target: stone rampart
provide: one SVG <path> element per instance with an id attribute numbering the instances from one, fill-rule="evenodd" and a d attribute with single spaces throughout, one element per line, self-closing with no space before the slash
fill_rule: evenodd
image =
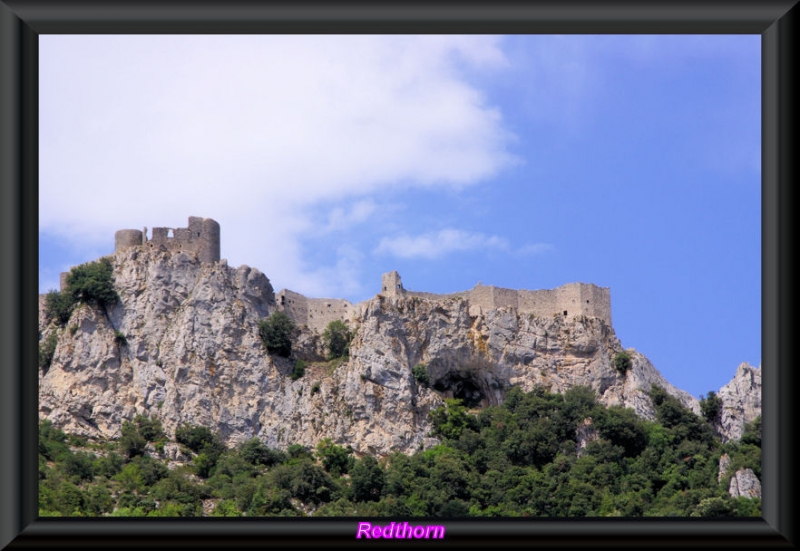
<path id="1" fill-rule="evenodd" d="M 597 317 L 611 325 L 610 290 L 593 284 L 577 283 L 570 283 L 551 290 L 517 290 L 479 284 L 470 290 L 448 294 L 437 294 L 404 290 L 399 274 L 395 271 L 382 275 L 382 296 L 410 296 L 434 300 L 442 300 L 459 297 L 468 300 L 471 311 L 479 312 L 501 307 L 512 307 L 523 313 L 528 313 L 537 316 L 545 316 L 562 315 L 568 318 L 578 316 Z"/>
<path id="2" fill-rule="evenodd" d="M 308 298 L 298 293 L 285 289 L 279 292 L 276 298 L 279 309 L 283 310 L 294 322 L 299 328 L 304 326 L 313 331 L 322 334 L 330 322 L 337 320 L 349 322 L 355 314 L 356 308 L 352 303 L 343 299 Z"/>

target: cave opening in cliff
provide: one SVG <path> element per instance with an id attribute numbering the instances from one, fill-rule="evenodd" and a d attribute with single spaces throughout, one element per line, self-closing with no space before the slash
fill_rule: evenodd
<path id="1" fill-rule="evenodd" d="M 488 405 L 488 401 L 485 394 L 482 390 L 478 381 L 470 373 L 449 372 L 443 377 L 434 382 L 433 386 L 434 390 L 441 392 L 446 395 L 450 394 L 454 398 L 461 399 L 465 406 L 470 408 Z"/>

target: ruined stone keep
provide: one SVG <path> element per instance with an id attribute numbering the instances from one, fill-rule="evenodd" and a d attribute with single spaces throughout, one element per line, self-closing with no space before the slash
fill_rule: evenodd
<path id="1" fill-rule="evenodd" d="M 115 232 L 114 253 L 132 247 L 148 247 L 152 249 L 161 249 L 173 252 L 181 251 L 196 255 L 201 262 L 211 263 L 220 261 L 220 226 L 214 219 L 190 216 L 187 228 L 156 227 L 152 229 L 152 239 L 147 238 L 146 230 L 130 229 L 123 229 Z M 67 285 L 66 281 L 69 272 L 61 272 L 60 277 L 60 290 L 64 291 Z"/>
<path id="2" fill-rule="evenodd" d="M 162 247 L 170 251 L 182 251 L 196 254 L 201 262 L 216 262 L 220 260 L 220 226 L 214 219 L 189 216 L 187 228 L 178 228 L 158 227 L 152 228 L 152 237 L 148 240 L 145 232 L 140 230 L 126 229 L 120 230 L 115 233 L 115 252 L 131 246 L 146 246 L 152 248 Z"/>

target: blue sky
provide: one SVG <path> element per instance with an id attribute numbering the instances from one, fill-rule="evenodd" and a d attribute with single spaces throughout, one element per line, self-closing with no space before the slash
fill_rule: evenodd
<path id="1" fill-rule="evenodd" d="M 287 288 L 311 296 L 365 300 L 379 291 L 381 273 L 398 269 L 407 289 L 446 293 L 472 288 L 477 282 L 511 288 L 544 289 L 579 280 L 611 288 L 613 325 L 623 345 L 644 353 L 670 382 L 696 396 L 724 386 L 741 362 L 761 363 L 760 36 L 578 36 L 44 36 L 40 38 L 40 292 L 58 287 L 58 272 L 112 252 L 116 228 L 186 227 L 188 216 L 212 217 L 220 223 L 222 256 L 233 266 L 251 265 L 266 273 L 276 290 Z"/>

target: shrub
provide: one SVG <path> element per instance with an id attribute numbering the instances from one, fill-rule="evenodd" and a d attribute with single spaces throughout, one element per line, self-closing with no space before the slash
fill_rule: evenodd
<path id="1" fill-rule="evenodd" d="M 354 467 L 350 470 L 351 478 L 351 488 L 354 501 L 379 501 L 385 484 L 385 476 L 383 471 L 375 458 L 371 456 L 367 455 L 355 463 Z"/>
<path id="2" fill-rule="evenodd" d="M 57 345 L 58 339 L 57 331 L 52 331 L 44 341 L 39 344 L 38 363 L 40 369 L 48 369 L 52 362 Z"/>
<path id="3" fill-rule="evenodd" d="M 259 322 L 259 335 L 264 345 L 269 353 L 273 353 L 283 357 L 290 357 L 292 349 L 292 337 L 296 329 L 295 325 L 286 313 L 279 311 L 274 313 L 268 318 Z"/>
<path id="4" fill-rule="evenodd" d="M 709 391 L 706 397 L 700 399 L 700 407 L 704 418 L 710 423 L 714 423 L 720 416 L 722 409 L 722 400 L 716 394 L 714 391 Z"/>
<path id="5" fill-rule="evenodd" d="M 121 437 L 118 444 L 120 452 L 131 459 L 144 454 L 147 442 L 144 437 L 140 434 L 137 427 L 134 423 L 125 420 L 121 429 Z"/>
<path id="6" fill-rule="evenodd" d="M 118 330 L 115 330 L 115 336 L 114 338 L 115 342 L 122 345 L 127 346 L 128 344 L 127 338 L 125 334 Z"/>
<path id="7" fill-rule="evenodd" d="M 66 292 L 76 301 L 87 303 L 93 302 L 101 307 L 114 304 L 120 300 L 113 286 L 113 268 L 108 258 L 103 258 L 97 261 L 84 264 L 73 268 L 67 277 L 67 287 Z"/>
<path id="8" fill-rule="evenodd" d="M 762 430 L 762 424 L 761 417 L 760 415 L 751 423 L 744 424 L 744 432 L 740 440 L 742 444 L 751 444 L 761 448 Z"/>
<path id="9" fill-rule="evenodd" d="M 311 391 L 312 394 L 316 394 L 316 393 L 320 392 L 320 384 L 319 382 L 315 382 L 312 386 Z"/>
<path id="10" fill-rule="evenodd" d="M 340 320 L 334 320 L 327 325 L 322 337 L 324 346 L 328 351 L 328 359 L 333 359 L 349 355 L 349 346 L 352 338 L 352 334 L 344 322 Z"/>
<path id="11" fill-rule="evenodd" d="M 243 444 L 240 449 L 241 458 L 252 465 L 260 465 L 271 466 L 282 462 L 287 458 L 282 451 L 270 449 L 257 438 L 252 438 Z"/>
<path id="12" fill-rule="evenodd" d="M 45 313 L 48 318 L 55 320 L 59 325 L 64 325 L 69 319 L 74 307 L 74 298 L 68 293 L 63 293 L 52 289 L 46 296 L 45 301 Z"/>
<path id="13" fill-rule="evenodd" d="M 615 355 L 613 359 L 613 363 L 615 368 L 621 375 L 625 375 L 632 366 L 632 360 L 629 354 L 623 351 Z"/>
<path id="14" fill-rule="evenodd" d="M 351 456 L 352 450 L 337 445 L 329 438 L 325 438 L 317 444 L 316 455 L 321 461 L 325 470 L 334 476 L 339 476 L 348 472 L 354 461 Z"/>
<path id="15" fill-rule="evenodd" d="M 412 372 L 415 379 L 419 384 L 423 385 L 428 386 L 430 382 L 430 378 L 425 364 L 420 363 L 415 365 Z"/>
<path id="16" fill-rule="evenodd" d="M 156 418 L 145 417 L 144 415 L 138 415 L 133 419 L 137 426 L 139 434 L 148 442 L 155 442 L 166 437 L 161 421 Z"/>
<path id="17" fill-rule="evenodd" d="M 292 380 L 296 380 L 303 376 L 305 372 L 306 364 L 303 360 L 298 359 L 295 363 L 292 371 L 290 376 Z"/>
<path id="18" fill-rule="evenodd" d="M 177 442 L 186 446 L 195 453 L 199 453 L 205 447 L 212 444 L 215 440 L 214 435 L 209 428 L 201 426 L 193 426 L 185 424 L 176 429 L 175 438 Z"/>

